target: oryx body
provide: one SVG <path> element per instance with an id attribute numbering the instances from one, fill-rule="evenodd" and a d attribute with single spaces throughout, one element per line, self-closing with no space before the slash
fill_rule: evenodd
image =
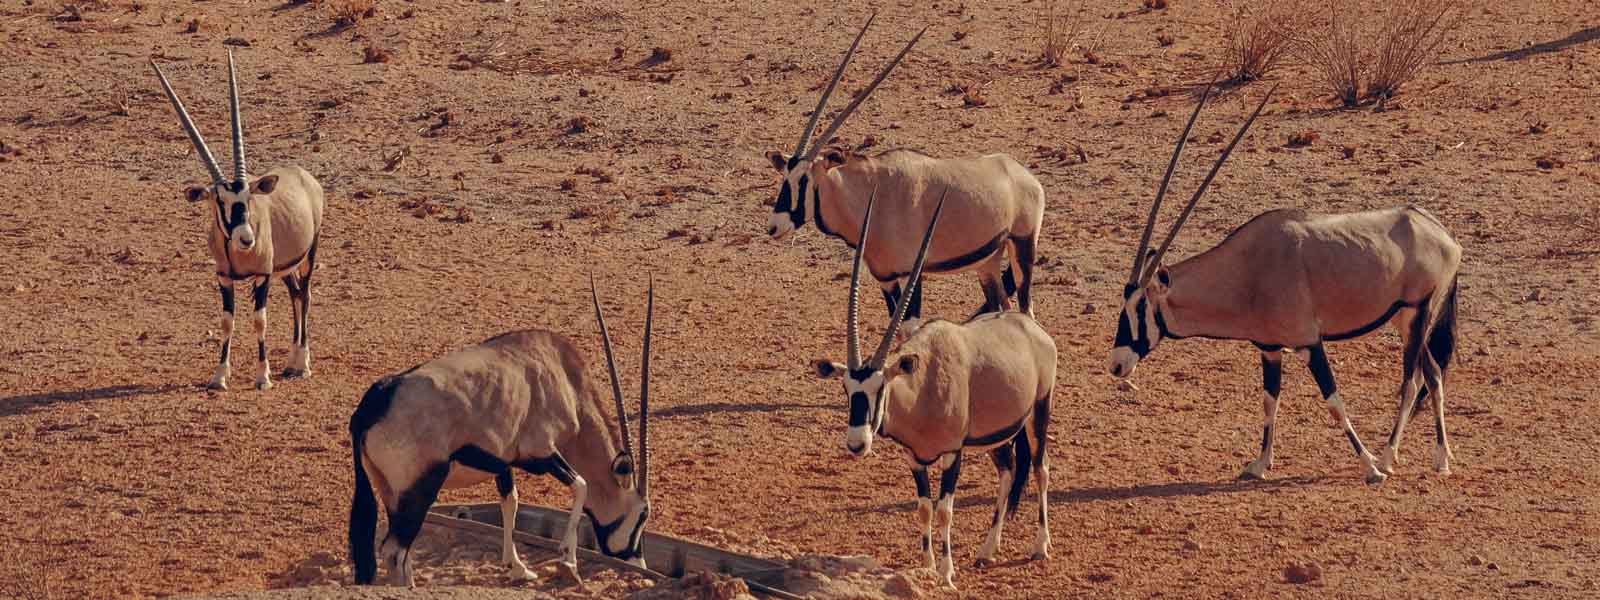
<path id="1" fill-rule="evenodd" d="M 1456 286 L 1462 250 L 1436 218 L 1413 206 L 1337 215 L 1318 215 L 1299 210 L 1270 210 L 1243 224 L 1216 247 L 1168 268 L 1160 260 L 1205 187 L 1203 183 L 1159 250 L 1147 257 L 1141 244 L 1125 294 L 1109 369 L 1114 376 L 1125 377 L 1164 339 L 1195 337 L 1248 340 L 1261 349 L 1265 414 L 1260 456 L 1246 466 L 1241 478 L 1261 478 L 1271 466 L 1275 420 L 1281 383 L 1281 354 L 1284 349 L 1304 352 L 1332 417 L 1364 465 L 1368 483 L 1380 483 L 1393 468 L 1401 433 L 1414 408 L 1432 390 L 1436 430 L 1435 469 L 1447 473 L 1450 453 L 1443 421 L 1443 376 L 1454 351 Z M 1392 321 L 1404 341 L 1399 410 L 1383 460 L 1374 459 L 1354 432 L 1324 349 L 1324 342 L 1360 337 Z M 1147 241 L 1160 200 L 1159 193 L 1144 235 Z"/>
<path id="2" fill-rule="evenodd" d="M 581 353 L 569 339 L 545 330 L 512 331 L 380 380 L 368 390 L 350 421 L 355 480 L 349 531 L 350 550 L 358 584 L 371 583 L 377 572 L 373 546 L 378 512 L 373 487 L 386 508 L 390 525 L 381 549 L 393 584 L 410 585 L 413 577 L 409 549 L 440 489 L 470 486 L 494 477 L 502 497 L 503 561 L 517 578 L 532 577 L 513 546 L 517 500 L 511 469 L 551 475 L 573 490 L 574 500 L 562 541 L 560 564 L 575 578 L 578 517 L 587 513 L 602 553 L 643 565 L 640 544 L 649 509 L 647 478 L 648 358 L 644 361 L 640 405 L 640 449 L 637 473 L 604 321 L 600 319 L 621 433 L 620 452 L 602 403 L 601 393 L 590 380 Z M 644 354 L 648 357 L 650 325 L 647 317 Z"/>
<path id="3" fill-rule="evenodd" d="M 1006 311 L 981 314 L 962 324 L 937 319 L 913 331 L 895 350 L 889 350 L 911 297 L 902 297 L 876 351 L 866 362 L 860 359 L 857 331 L 859 273 L 864 251 L 858 247 L 851 283 L 848 323 L 848 364 L 817 361 L 818 375 L 824 378 L 842 377 L 850 408 L 845 448 L 858 457 L 870 451 L 874 434 L 898 441 L 911 452 L 923 533 L 922 543 L 929 567 L 937 570 L 946 585 L 954 586 L 950 527 L 953 520 L 954 496 L 964 451 L 989 451 L 999 473 L 1000 489 L 989 535 L 977 554 L 980 566 L 993 560 L 1000 541 L 1004 519 L 1015 511 L 1031 469 L 1039 497 L 1039 517 L 1034 549 L 1035 559 L 1048 557 L 1049 537 L 1047 515 L 1049 481 L 1046 445 L 1057 356 L 1054 340 L 1026 313 Z M 919 285 L 930 242 L 944 205 L 936 205 L 908 279 L 911 294 Z M 927 468 L 937 462 L 942 468 L 937 505 L 932 495 Z M 943 529 L 943 552 L 936 562 L 932 544 L 934 521 Z M 873 231 L 871 198 L 861 230 Z"/>
<path id="4" fill-rule="evenodd" d="M 878 189 L 878 208 L 885 222 L 871 235 L 867 266 L 882 288 L 889 311 L 894 309 L 915 256 L 915 233 L 928 219 L 936 200 L 932 190 L 947 189 L 952 222 L 938 233 L 930 247 L 928 272 L 953 273 L 976 269 L 986 299 L 979 313 L 1007 308 L 1014 292 L 1023 311 L 1031 314 L 1032 266 L 1044 211 L 1044 195 L 1041 183 L 1017 161 L 1001 153 L 967 158 L 937 158 L 906 150 L 894 150 L 871 157 L 821 148 L 921 37 L 920 32 L 862 93 L 841 112 L 808 151 L 807 143 L 832 91 L 870 23 L 870 18 L 844 57 L 817 106 L 792 155 L 773 152 L 767 157 L 783 179 L 769 222 L 768 233 L 777 240 L 810 222 L 825 234 L 840 238 L 853 248 L 863 243 L 855 224 L 861 221 L 869 192 Z M 920 291 L 913 291 L 908 315 L 913 324 L 920 318 Z"/>
<path id="5" fill-rule="evenodd" d="M 294 317 L 293 344 L 285 377 L 302 377 L 310 374 L 310 355 L 307 326 L 311 283 L 324 207 L 323 189 L 314 177 L 299 167 L 278 167 L 259 177 L 250 177 L 246 171 L 234 61 L 229 51 L 230 102 L 232 110 L 232 141 L 235 171 L 233 181 L 225 180 L 203 139 L 161 69 L 152 60 L 151 64 L 211 178 L 211 185 L 191 187 L 185 191 L 190 202 L 204 200 L 213 207 L 206 241 L 214 262 L 223 309 L 220 359 L 208 386 L 225 390 L 230 370 L 230 349 L 234 323 L 234 283 L 250 282 L 254 307 L 252 322 L 257 338 L 259 368 L 255 384 L 259 390 L 271 387 L 265 341 L 266 303 L 270 280 L 280 277 L 290 294 Z"/>

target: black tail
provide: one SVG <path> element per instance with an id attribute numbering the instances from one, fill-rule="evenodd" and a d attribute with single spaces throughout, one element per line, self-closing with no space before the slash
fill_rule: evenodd
<path id="1" fill-rule="evenodd" d="M 1013 478 L 1008 492 L 1006 514 L 1007 519 L 1014 515 L 1030 475 L 1032 459 L 1032 451 L 1026 431 L 1019 431 L 1014 440 L 1014 449 Z"/>
<path id="2" fill-rule="evenodd" d="M 1429 336 L 1428 349 L 1443 373 L 1447 373 L 1456 348 L 1458 331 L 1457 302 L 1458 281 L 1454 278 Z"/>
<path id="3" fill-rule="evenodd" d="M 400 381 L 399 377 L 385 377 L 369 388 L 351 418 L 349 426 L 351 437 L 354 474 L 354 490 L 349 517 L 349 551 L 355 574 L 354 582 L 361 585 L 371 584 L 376 577 L 377 565 L 374 543 L 377 521 L 377 502 L 363 464 L 362 455 L 365 435 L 368 430 L 383 418 L 390 406 L 395 389 Z"/>

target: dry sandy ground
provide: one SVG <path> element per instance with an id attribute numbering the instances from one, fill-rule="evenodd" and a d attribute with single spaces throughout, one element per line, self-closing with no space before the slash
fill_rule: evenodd
<path id="1" fill-rule="evenodd" d="M 775 244 L 762 235 L 777 182 L 762 153 L 789 148 L 836 57 L 871 8 L 883 11 L 843 89 L 854 92 L 918 25 L 932 23 L 928 37 L 842 132 L 842 142 L 915 147 L 943 157 L 1005 151 L 1033 168 L 1048 192 L 1037 315 L 1062 350 L 1052 433 L 1054 559 L 1022 562 L 1033 531 L 1026 518 L 1010 524 L 998 567 L 969 567 L 990 513 L 995 475 L 974 465 L 962 479 L 956 525 L 961 597 L 1594 597 L 1599 591 L 1597 335 L 1600 19 L 1586 0 L 1483 3 L 1437 65 L 1384 112 L 1334 110 L 1302 66 L 1278 71 L 1283 86 L 1175 245 L 1179 258 L 1205 248 L 1254 213 L 1278 206 L 1338 212 L 1413 202 L 1437 214 L 1467 250 L 1462 284 L 1462 349 L 1447 401 L 1457 461 L 1451 478 L 1427 472 L 1432 425 L 1416 423 L 1405 438 L 1403 471 L 1380 487 L 1364 486 L 1300 359 L 1288 359 L 1277 468 L 1265 484 L 1232 481 L 1259 444 L 1257 353 L 1245 342 L 1167 343 L 1138 372 L 1139 392 L 1120 392 L 1103 370 L 1129 247 L 1191 99 L 1145 91 L 1204 82 L 1216 51 L 1216 10 L 1199 0 L 1141 13 L 1133 0 L 1093 0 L 1085 10 L 1101 63 L 1035 67 L 1037 1 L 813 4 L 786 2 L 379 2 L 375 18 L 337 30 L 325 9 L 266 1 L 87 3 L 81 21 L 59 21 L 60 2 L 33 0 L 0 6 L 0 190 L 0 311 L 13 328 L 0 345 L 0 598 L 134 597 L 264 590 L 277 574 L 320 551 L 342 560 L 350 481 L 346 419 L 374 378 L 509 329 L 540 326 L 569 333 L 598 357 L 584 277 L 598 275 L 626 365 L 634 365 L 647 271 L 659 281 L 653 529 L 690 536 L 705 528 L 780 541 L 796 553 L 869 554 L 895 569 L 918 566 L 905 454 L 891 446 L 862 461 L 843 459 L 844 402 L 836 383 L 814 380 L 805 361 L 842 354 L 847 248 L 810 230 Z M 268 390 L 202 391 L 216 353 L 218 300 L 202 238 L 211 216 L 178 193 L 203 175 L 144 61 L 159 56 L 217 151 L 226 152 L 224 41 L 237 38 L 252 164 L 302 164 L 325 184 L 330 199 L 311 316 L 315 376 Z M 1398 338 L 1389 330 L 1329 350 L 1360 435 L 1376 446 L 1388 432 L 1399 368 Z M 1220 146 L 1206 138 L 1233 131 L 1264 86 L 1250 85 L 1211 106 L 1175 185 L 1190 190 Z M 971 278 L 932 280 L 928 313 L 961 318 L 978 302 Z M 275 285 L 269 324 L 271 359 L 282 367 L 289 343 L 288 297 Z M 562 506 L 570 496 L 549 480 L 520 479 L 525 500 Z M 1309 586 L 1284 583 L 1283 567 L 1315 560 L 1326 574 Z M 236 343 L 235 383 L 247 383 L 255 368 L 247 333 Z M 988 105 L 969 109 L 948 87 L 981 82 Z M 510 74 L 461 60 L 506 51 Z M 1308 148 L 1284 148 L 1288 136 L 1310 129 L 1321 137 Z M 449 501 L 492 500 L 489 487 L 445 494 Z M 1075 144 L 1089 154 L 1085 165 L 1053 157 Z M 390 63 L 362 64 L 366 46 L 391 52 Z M 672 50 L 670 62 L 640 66 L 654 47 Z"/>

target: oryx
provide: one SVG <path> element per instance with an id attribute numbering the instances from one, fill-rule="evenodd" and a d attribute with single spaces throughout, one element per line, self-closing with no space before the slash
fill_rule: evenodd
<path id="1" fill-rule="evenodd" d="M 992 561 L 1000 540 L 1004 519 L 1015 511 L 1031 470 L 1035 473 L 1039 504 L 1038 522 L 1033 551 L 1035 559 L 1048 558 L 1050 539 L 1047 517 L 1049 478 L 1046 445 L 1057 357 L 1055 342 L 1029 314 L 1009 311 L 981 314 L 962 324 L 936 319 L 917 329 L 891 353 L 890 348 L 907 310 L 911 295 L 903 295 L 877 348 L 867 360 L 861 361 L 857 324 L 859 278 L 864 252 L 858 245 L 852 271 L 847 320 L 847 364 L 816 361 L 817 374 L 823 378 L 842 377 L 850 408 L 845 448 L 855 457 L 869 453 L 874 434 L 897 441 L 911 452 L 922 532 L 921 542 L 930 568 L 936 568 L 946 585 L 954 587 L 950 526 L 953 520 L 954 495 L 964 450 L 989 451 L 999 474 L 999 491 L 989 536 L 976 555 L 980 567 Z M 943 208 L 942 194 L 914 260 L 907 285 L 912 294 L 920 284 L 928 249 Z M 936 514 L 929 484 L 928 466 L 938 462 L 942 470 Z M 943 534 L 943 554 L 936 564 L 931 540 L 935 513 Z M 860 228 L 869 230 L 874 211 L 872 195 Z"/>
<path id="2" fill-rule="evenodd" d="M 858 97 L 845 107 L 808 151 L 807 144 L 830 95 L 872 21 L 870 17 L 848 50 L 818 102 L 792 155 L 772 151 L 768 157 L 782 179 L 767 231 L 776 240 L 812 221 L 823 234 L 839 238 L 852 247 L 863 245 L 861 231 L 848 226 L 861 222 L 870 190 L 877 189 L 881 224 L 874 232 L 865 264 L 879 283 L 889 310 L 894 310 L 915 256 L 915 231 L 928 221 L 935 201 L 934 191 L 942 189 L 949 193 L 950 224 L 932 241 L 928 271 L 948 274 L 976 268 L 985 299 L 978 313 L 1007 308 L 1014 292 L 1022 310 L 1032 315 L 1031 290 L 1033 264 L 1044 212 L 1044 191 L 1038 180 L 1014 159 L 1002 153 L 955 159 L 934 158 L 911 150 L 892 150 L 871 157 L 821 148 L 896 66 L 923 35 L 919 32 Z M 907 330 L 915 330 L 921 314 L 921 288 L 911 291 Z"/>
<path id="3" fill-rule="evenodd" d="M 228 58 L 234 180 L 226 180 L 202 137 L 159 66 L 152 59 L 150 63 L 212 181 L 209 186 L 192 186 L 185 191 L 190 202 L 206 199 L 212 206 L 213 217 L 207 241 L 214 263 L 223 308 L 220 359 L 208 386 L 226 390 L 234 316 L 234 282 L 250 281 L 255 310 L 252 321 L 257 338 L 259 369 L 255 382 L 258 389 L 271 388 L 265 341 L 266 305 L 270 279 L 280 276 L 290 295 L 294 315 L 293 346 L 284 377 L 303 377 L 311 374 L 307 323 L 311 284 L 324 206 L 323 189 L 314 177 L 298 166 L 278 167 L 254 179 L 247 174 L 234 61 L 231 49 Z"/>
<path id="4" fill-rule="evenodd" d="M 1146 256 L 1155 217 L 1187 135 L 1205 100 L 1203 96 L 1177 145 L 1150 212 L 1123 296 L 1109 368 L 1112 376 L 1130 377 L 1138 363 L 1163 340 L 1196 337 L 1250 341 L 1262 351 L 1264 425 L 1259 457 L 1246 466 L 1240 478 L 1261 478 L 1270 467 L 1281 376 L 1281 354 L 1284 348 L 1304 353 L 1331 414 L 1364 465 L 1368 483 L 1382 482 L 1395 464 L 1399 438 L 1408 418 L 1431 389 L 1436 430 L 1435 469 L 1448 472 L 1450 452 L 1443 420 L 1444 376 L 1455 347 L 1457 278 L 1462 250 L 1436 218 L 1415 206 L 1336 215 L 1318 215 L 1299 210 L 1272 210 L 1250 219 L 1212 249 L 1168 267 L 1160 261 L 1217 170 L 1261 110 L 1260 105 L 1220 156 L 1157 250 Z M 1323 347 L 1324 342 L 1355 338 L 1389 323 L 1395 323 L 1404 343 L 1399 409 L 1383 460 L 1375 460 L 1353 430 Z"/>
<path id="5" fill-rule="evenodd" d="M 378 509 L 372 488 L 376 487 L 389 516 L 389 527 L 382 548 L 392 584 L 411 586 L 413 574 L 409 549 L 440 489 L 470 486 L 494 477 L 502 497 L 503 559 L 516 578 L 532 578 L 512 543 L 517 504 L 512 467 L 534 474 L 550 474 L 573 490 L 573 505 L 562 540 L 559 565 L 576 579 L 577 529 L 580 515 L 587 514 L 602 553 L 644 567 L 640 541 L 651 509 L 648 494 L 649 359 L 653 312 L 653 280 L 647 297 L 639 403 L 639 454 L 633 453 L 609 335 L 591 277 L 591 294 L 605 352 L 622 444 L 619 453 L 599 389 L 589 379 L 584 358 L 569 338 L 545 330 L 524 330 L 503 334 L 377 381 L 364 396 L 350 420 L 355 486 L 349 522 L 350 552 L 357 584 L 372 583 L 377 571 L 373 548 Z"/>

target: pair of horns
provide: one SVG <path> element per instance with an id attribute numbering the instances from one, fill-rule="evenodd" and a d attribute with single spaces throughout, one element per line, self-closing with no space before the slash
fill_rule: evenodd
<path id="1" fill-rule="evenodd" d="M 928 28 L 926 25 L 877 76 L 866 89 L 857 97 L 833 120 L 815 145 L 806 153 L 806 146 L 829 99 L 843 72 L 850 62 L 862 38 L 876 17 L 875 11 L 855 38 L 822 94 L 792 155 L 799 157 L 804 151 L 806 160 L 814 159 L 819 150 L 842 125 L 861 103 L 865 101 L 921 38 Z"/>
<path id="2" fill-rule="evenodd" d="M 867 366 L 880 370 L 898 329 L 904 318 L 915 290 L 920 284 L 927 251 L 940 218 L 949 187 L 944 189 L 922 240 L 913 268 L 883 337 L 869 361 L 864 364 L 860 361 L 858 326 L 859 302 L 859 276 L 864 259 L 864 250 L 867 244 L 877 188 L 875 185 L 869 197 L 861 229 L 860 241 L 856 248 L 851 275 L 849 298 L 847 308 L 848 313 L 847 336 L 848 366 L 853 372 Z"/>
<path id="3" fill-rule="evenodd" d="M 1245 134 L 1278 87 L 1271 88 L 1215 162 L 1169 231 L 1167 236 L 1149 261 L 1144 259 L 1159 210 L 1174 171 L 1192 128 L 1206 102 L 1214 85 L 1213 81 L 1208 85 L 1176 144 L 1175 149 L 1157 192 L 1140 239 L 1139 246 L 1134 256 L 1128 284 L 1138 287 L 1144 287 L 1155 274 L 1166 252 L 1201 197 L 1237 144 Z"/>
<path id="4" fill-rule="evenodd" d="M 216 185 L 223 185 L 227 182 L 202 136 L 158 64 L 152 59 L 150 63 L 200 158 Z M 235 180 L 241 184 L 247 180 L 238 91 L 233 53 L 230 48 L 228 52 L 229 86 L 230 102 L 232 121 L 231 130 Z"/>
<path id="5" fill-rule="evenodd" d="M 590 277 L 591 294 L 603 344 L 610 381 L 617 410 L 617 417 L 621 430 L 623 450 L 637 465 L 637 485 L 641 496 L 647 496 L 649 454 L 648 450 L 649 382 L 650 347 L 653 317 L 653 275 L 650 276 L 647 297 L 647 311 L 643 338 L 639 419 L 640 423 L 638 456 L 634 454 L 628 430 L 628 424 L 610 338 L 595 287 L 593 273 Z"/>

